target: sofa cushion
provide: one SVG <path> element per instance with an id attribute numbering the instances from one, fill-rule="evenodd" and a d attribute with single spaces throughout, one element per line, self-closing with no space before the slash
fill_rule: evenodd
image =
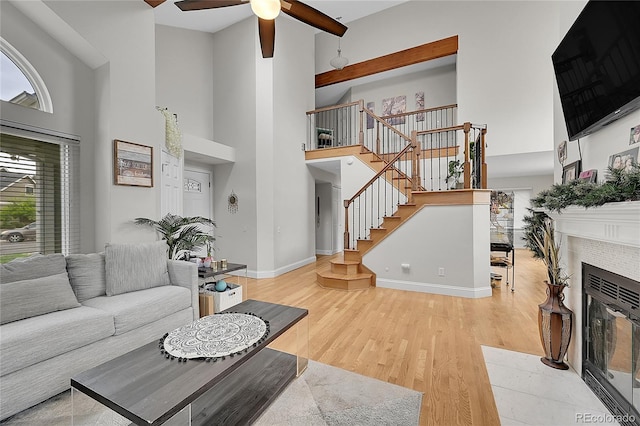
<path id="1" fill-rule="evenodd" d="M 111 296 L 97 297 L 83 302 L 84 305 L 105 311 L 113 315 L 115 323 L 115 335 L 119 335 L 150 323 L 184 309 L 191 307 L 191 291 L 183 287 L 170 285 Z"/>
<path id="2" fill-rule="evenodd" d="M 150 243 L 126 244 L 106 244 L 105 251 L 106 295 L 109 296 L 161 286 L 169 285 L 170 281 L 167 269 L 167 247 L 164 240 Z"/>
<path id="3" fill-rule="evenodd" d="M 93 297 L 104 296 L 106 292 L 105 261 L 105 254 L 104 253 L 78 254 L 73 254 L 66 256 L 66 264 L 70 283 L 79 302 L 82 302 Z"/>
<path id="4" fill-rule="evenodd" d="M 2 283 L 6 283 L 34 279 L 66 272 L 66 262 L 64 256 L 60 253 L 45 255 L 36 254 L 29 257 L 16 259 L 5 264 L 0 265 L 0 275 Z"/>
<path id="5" fill-rule="evenodd" d="M 80 306 L 71 288 L 66 271 L 55 275 L 0 284 L 0 325 L 57 311 L 73 308 Z"/>
<path id="6" fill-rule="evenodd" d="M 89 307 L 79 307 L 74 309 L 70 309 L 30 318 L 17 322 L 2 325 L 0 336 L 0 372 L 2 376 L 53 357 L 92 343 L 110 336 L 114 333 L 113 317 L 108 313 Z"/>

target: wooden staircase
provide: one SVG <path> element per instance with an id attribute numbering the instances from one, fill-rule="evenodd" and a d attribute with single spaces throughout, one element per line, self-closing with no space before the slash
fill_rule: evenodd
<path id="1" fill-rule="evenodd" d="M 330 260 L 330 267 L 317 271 L 317 281 L 322 287 L 347 290 L 360 290 L 375 286 L 375 273 L 362 264 L 362 255 L 384 238 L 404 221 L 417 211 L 417 206 L 413 204 L 398 205 L 398 210 L 391 216 L 385 217 L 380 227 L 370 229 L 370 239 L 362 239 L 357 241 L 357 250 L 344 250 L 342 257 Z M 306 159 L 326 158 L 347 155 L 355 156 L 377 173 L 384 169 L 387 163 L 383 158 L 361 146 L 348 146 L 320 150 L 307 153 Z M 395 168 L 385 172 L 385 179 L 403 194 L 409 196 L 412 187 L 410 177 Z"/>
<path id="2" fill-rule="evenodd" d="M 370 228 L 370 239 L 358 239 L 356 250 L 345 250 L 342 257 L 330 261 L 330 268 L 316 271 L 318 283 L 324 287 L 348 290 L 359 290 L 375 286 L 375 273 L 362 264 L 362 256 L 372 248 L 378 244 L 417 212 L 427 205 L 450 205 L 473 204 L 484 202 L 487 196 L 486 191 L 477 191 L 465 189 L 436 192 L 430 191 L 416 191 L 412 192 L 413 203 L 398 205 L 395 215 L 385 217 L 379 228 Z"/>

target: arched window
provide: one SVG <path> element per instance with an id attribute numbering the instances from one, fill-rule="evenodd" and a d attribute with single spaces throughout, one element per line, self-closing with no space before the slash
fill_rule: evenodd
<path id="1" fill-rule="evenodd" d="M 50 95 L 42 79 L 35 69 L 23 55 L 9 43 L 0 36 L 0 74 L 2 79 L 0 86 L 0 100 L 9 102 L 51 113 L 53 112 L 53 107 Z"/>

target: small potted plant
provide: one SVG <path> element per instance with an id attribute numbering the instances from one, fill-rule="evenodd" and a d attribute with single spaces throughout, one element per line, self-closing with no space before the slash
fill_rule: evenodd
<path id="1" fill-rule="evenodd" d="M 551 218 L 544 218 L 542 222 L 529 230 L 529 236 L 535 244 L 534 256 L 540 257 L 547 269 L 547 278 L 545 282 L 547 289 L 547 299 L 539 307 L 538 322 L 541 341 L 545 354 L 541 360 L 544 364 L 553 368 L 567 370 L 568 366 L 563 362 L 571 339 L 572 330 L 573 312 L 563 304 L 564 296 L 563 291 L 569 284 L 569 277 L 564 272 L 560 264 L 560 243 L 555 241 L 555 233 Z"/>
<path id="2" fill-rule="evenodd" d="M 456 159 L 457 160 L 450 160 L 448 164 L 448 173 L 446 177 L 446 180 L 450 189 L 454 189 L 459 188 L 459 183 L 460 177 L 463 173 L 464 167 L 460 160 Z"/>

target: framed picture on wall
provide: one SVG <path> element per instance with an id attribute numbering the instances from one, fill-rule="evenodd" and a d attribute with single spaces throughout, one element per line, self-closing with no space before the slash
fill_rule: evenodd
<path id="1" fill-rule="evenodd" d="M 122 185 L 148 187 L 153 187 L 153 147 L 120 140 L 114 140 L 114 183 L 117 185 Z"/>
<path id="2" fill-rule="evenodd" d="M 563 168 L 562 183 L 564 184 L 572 181 L 578 178 L 580 174 L 581 170 L 581 161 L 579 160 L 568 165 Z"/>
<path id="3" fill-rule="evenodd" d="M 640 124 L 636 126 L 631 128 L 629 144 L 631 145 L 640 142 Z"/>
<path id="4" fill-rule="evenodd" d="M 637 164 L 638 160 L 638 154 L 640 148 L 636 147 L 613 155 L 609 157 L 609 167 L 616 169 L 621 169 L 627 171 L 632 171 L 633 164 Z"/>
<path id="5" fill-rule="evenodd" d="M 597 169 L 592 169 L 580 172 L 579 177 L 580 180 L 585 182 L 596 183 L 597 181 Z"/>

